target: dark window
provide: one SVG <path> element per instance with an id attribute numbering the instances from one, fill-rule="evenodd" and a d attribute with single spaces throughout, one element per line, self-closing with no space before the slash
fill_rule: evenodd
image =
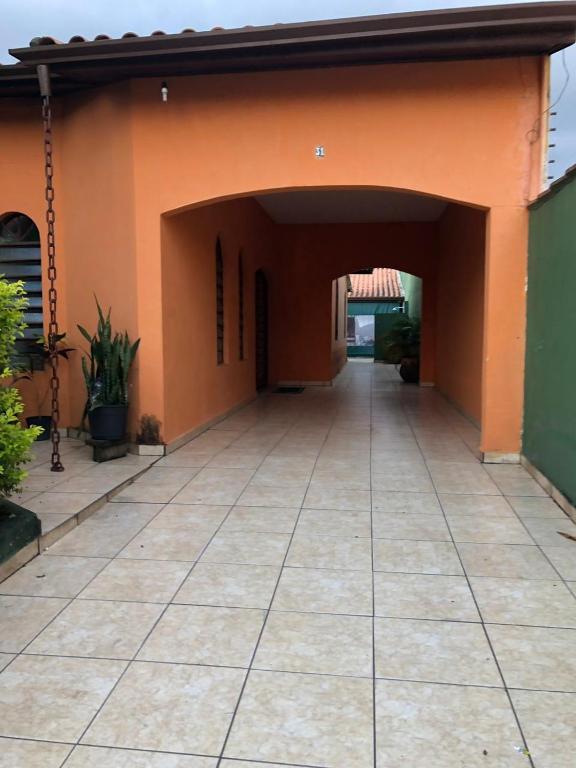
<path id="1" fill-rule="evenodd" d="M 336 280 L 335 289 L 335 340 L 338 340 L 339 336 L 339 303 L 340 299 L 339 294 L 339 282 L 340 281 Z"/>
<path id="2" fill-rule="evenodd" d="M 36 343 L 37 339 L 43 335 L 42 274 L 39 231 L 33 221 L 23 213 L 11 212 L 0 216 L 0 273 L 9 281 L 23 280 L 29 303 L 25 318 L 27 326 L 24 332 L 24 337 L 16 341 L 16 352 L 19 363 L 42 369 L 42 356 Z"/>
<path id="3" fill-rule="evenodd" d="M 244 279 L 243 256 L 241 250 L 238 257 L 238 321 L 239 343 L 239 360 L 245 360 L 244 334 Z"/>
<path id="4" fill-rule="evenodd" d="M 224 273 L 222 249 L 219 237 L 216 243 L 216 320 L 217 342 L 217 364 L 220 365 L 224 363 Z"/>

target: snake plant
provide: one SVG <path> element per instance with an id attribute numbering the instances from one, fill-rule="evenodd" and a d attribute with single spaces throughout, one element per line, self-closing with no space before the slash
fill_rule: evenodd
<path id="1" fill-rule="evenodd" d="M 128 405 L 128 376 L 141 339 L 131 343 L 127 332 L 121 333 L 113 333 L 110 319 L 111 309 L 105 316 L 97 299 L 96 301 L 98 316 L 97 332 L 92 336 L 84 327 L 78 325 L 79 330 L 90 345 L 90 356 L 82 358 L 82 368 L 88 395 L 87 411 L 93 410 L 101 406 L 120 405 Z"/>

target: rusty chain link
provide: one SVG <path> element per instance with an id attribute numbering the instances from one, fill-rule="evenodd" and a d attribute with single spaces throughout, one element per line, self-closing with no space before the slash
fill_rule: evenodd
<path id="1" fill-rule="evenodd" d="M 56 352 L 58 340 L 57 301 L 56 279 L 57 275 L 55 259 L 56 255 L 55 244 L 55 214 L 53 205 L 54 197 L 53 174 L 52 116 L 49 94 L 42 94 L 42 113 L 44 137 L 45 177 L 45 187 L 47 234 L 47 244 L 49 291 L 49 323 L 47 340 L 50 364 L 51 415 L 52 419 L 51 440 L 52 444 L 51 463 L 51 471 L 60 472 L 64 470 L 60 455 L 60 440 L 59 423 L 60 419 L 59 396 L 58 356 Z"/>

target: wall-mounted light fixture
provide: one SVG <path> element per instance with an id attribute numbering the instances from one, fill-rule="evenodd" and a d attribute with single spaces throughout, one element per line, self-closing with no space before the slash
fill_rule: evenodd
<path id="1" fill-rule="evenodd" d="M 161 87 L 161 94 L 162 102 L 166 103 L 168 100 L 168 87 L 166 82 L 162 82 Z"/>

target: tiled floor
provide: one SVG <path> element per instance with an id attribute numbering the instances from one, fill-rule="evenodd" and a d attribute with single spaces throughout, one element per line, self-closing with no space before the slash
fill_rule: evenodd
<path id="1" fill-rule="evenodd" d="M 285 765 L 318 768 L 567 768 L 573 764 L 576 733 L 576 544 L 558 534 L 576 529 L 520 467 L 480 465 L 473 452 L 478 434 L 431 390 L 402 385 L 387 367 L 351 362 L 333 388 L 310 388 L 300 395 L 267 395 L 159 462 L 121 494 L 0 586 L 0 741 L 0 768 L 278 768 Z M 79 493 L 92 493 L 90 471 Z M 115 464 L 98 472 L 105 480 Z"/>
<path id="2" fill-rule="evenodd" d="M 109 464 L 96 464 L 92 459 L 92 449 L 80 440 L 62 437 L 60 448 L 64 471 L 56 474 L 51 471 L 51 443 L 47 441 L 36 442 L 33 449 L 33 459 L 27 466 L 28 476 L 23 485 L 22 492 L 14 497 L 14 501 L 35 512 L 42 524 L 42 534 L 41 549 L 57 540 L 76 527 L 77 523 L 88 516 L 106 501 L 107 497 L 129 483 L 155 461 L 157 457 L 130 454 Z M 146 501 L 155 501 L 154 494 L 161 490 L 154 479 L 155 488 L 148 489 Z"/>

